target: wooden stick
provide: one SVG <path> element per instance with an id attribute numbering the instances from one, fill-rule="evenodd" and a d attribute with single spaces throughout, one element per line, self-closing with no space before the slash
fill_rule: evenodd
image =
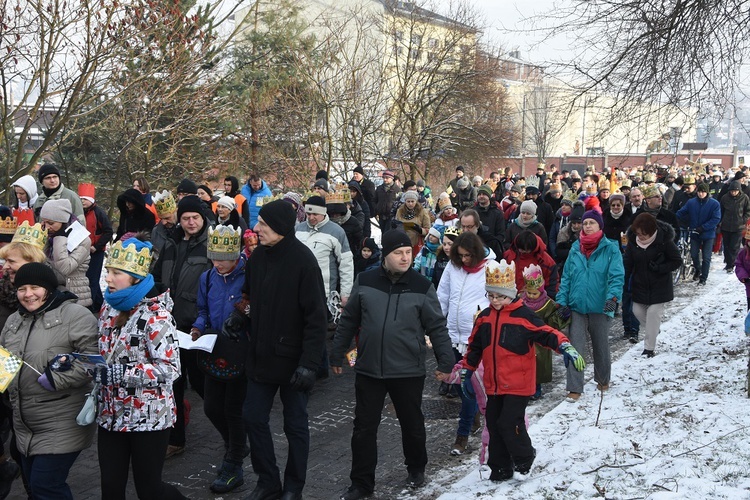
<path id="1" fill-rule="evenodd" d="M 28 363 L 24 361 L 22 361 L 24 365 L 30 368 L 36 373 L 40 376 L 44 375 L 40 372 L 38 370 Z"/>

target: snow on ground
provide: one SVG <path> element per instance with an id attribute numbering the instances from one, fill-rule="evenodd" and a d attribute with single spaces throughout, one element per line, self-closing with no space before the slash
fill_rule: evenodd
<path id="1" fill-rule="evenodd" d="M 439 498 L 443 500 L 501 498 L 519 499 L 540 498 L 641 498 L 662 499 L 685 498 L 750 498 L 750 432 L 747 427 L 749 409 L 746 385 L 748 355 L 743 325 L 746 303 L 743 287 L 734 276 L 723 273 L 719 256 L 715 258 L 706 288 L 689 282 L 679 286 L 693 289 L 686 298 L 675 300 L 668 309 L 658 338 L 655 358 L 642 357 L 642 341 L 613 363 L 611 388 L 601 398 L 594 381 L 589 381 L 579 403 L 562 402 L 545 414 L 531 417 L 529 433 L 537 452 L 536 461 L 529 476 L 516 475 L 512 480 L 502 483 L 489 482 L 489 469 L 472 462 L 465 477 L 445 486 Z"/>

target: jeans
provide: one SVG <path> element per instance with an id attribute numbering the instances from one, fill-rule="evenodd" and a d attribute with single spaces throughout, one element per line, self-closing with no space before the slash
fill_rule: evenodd
<path id="1" fill-rule="evenodd" d="M 622 318 L 624 331 L 625 335 L 634 334 L 636 337 L 640 330 L 640 323 L 637 317 L 633 313 L 633 301 L 631 292 L 627 288 L 627 283 L 623 291 L 622 300 Z"/>
<path id="2" fill-rule="evenodd" d="M 103 303 L 103 296 L 100 284 L 100 280 L 103 263 L 106 255 L 104 251 L 96 251 L 90 255 L 89 267 L 86 273 L 87 278 L 88 278 L 92 296 L 93 303 L 89 308 L 98 315 L 99 312 Z"/>
<path id="3" fill-rule="evenodd" d="M 522 462 L 534 456 L 534 449 L 526 429 L 525 420 L 525 411 L 529 400 L 529 396 L 499 395 L 487 395 L 486 422 L 489 435 L 489 454 L 487 464 L 494 471 L 513 470 L 514 461 Z"/>
<path id="4" fill-rule="evenodd" d="M 588 332 L 591 338 L 594 366 L 594 378 L 597 383 L 608 385 L 610 381 L 611 367 L 611 355 L 609 341 L 609 332 L 612 318 L 603 313 L 582 314 L 573 311 L 569 334 L 569 338 L 571 343 L 580 354 L 586 350 L 586 333 Z M 584 371 L 578 372 L 571 362 L 567 368 L 567 380 L 566 389 L 570 392 L 583 393 L 584 379 Z"/>
<path id="5" fill-rule="evenodd" d="M 457 432 L 457 436 L 469 436 L 474 420 L 476 414 L 478 410 L 478 406 L 476 398 L 472 399 L 464 394 L 464 390 L 471 395 L 475 396 L 473 386 L 470 382 L 467 382 L 462 390 L 460 385 L 456 386 L 461 399 L 461 408 L 459 414 L 459 422 Z M 454 347 L 453 351 L 457 362 L 461 360 L 463 356 Z"/>
<path id="6" fill-rule="evenodd" d="M 723 235 L 724 245 L 724 260 L 727 268 L 733 268 L 737 254 L 739 253 L 742 239 L 742 232 L 735 232 L 721 231 L 721 235 Z"/>
<path id="7" fill-rule="evenodd" d="M 66 481 L 71 468 L 81 451 L 61 454 L 45 454 L 29 456 L 21 456 L 21 464 L 24 474 L 28 481 L 31 492 L 31 497 L 35 500 L 60 499 L 73 499 L 73 495 Z"/>
<path id="8" fill-rule="evenodd" d="M 249 439 L 251 460 L 254 471 L 258 476 L 257 486 L 270 489 L 281 489 L 280 473 L 276 461 L 272 436 L 269 424 L 271 411 L 276 393 L 279 392 L 283 408 L 284 430 L 288 443 L 288 456 L 284 476 L 284 490 L 293 493 L 301 493 L 305 483 L 310 441 L 309 436 L 307 405 L 309 393 L 292 389 L 290 385 L 267 384 L 248 380 L 247 391 L 243 408 L 243 415 Z"/>
<path id="9" fill-rule="evenodd" d="M 702 239 L 697 235 L 692 235 L 690 243 L 690 249 L 692 261 L 696 271 L 700 271 L 700 279 L 706 281 L 710 268 L 714 238 L 706 239 Z M 699 253 L 702 254 L 702 259 L 699 259 Z"/>
<path id="10" fill-rule="evenodd" d="M 424 472 L 427 463 L 426 434 L 423 414 L 421 408 L 425 377 L 379 379 L 357 374 L 355 380 L 355 392 L 356 400 L 354 426 L 351 442 L 352 454 L 352 465 L 350 477 L 353 486 L 372 493 L 375 485 L 375 471 L 378 459 L 377 442 L 377 432 L 381 419 L 386 394 L 390 395 L 401 428 L 402 446 L 408 473 Z"/>
<path id="11" fill-rule="evenodd" d="M 176 487 L 162 481 L 162 471 L 170 433 L 168 429 L 149 432 L 115 432 L 106 430 L 99 427 L 97 441 L 101 483 L 102 498 L 109 500 L 125 500 L 129 469 L 132 465 L 134 484 L 139 500 L 173 500 L 185 498 Z"/>
<path id="12" fill-rule="evenodd" d="M 247 439 L 243 417 L 243 406 L 247 390 L 247 378 L 243 375 L 237 379 L 229 381 L 222 381 L 206 375 L 204 390 L 204 412 L 214 426 L 220 434 L 226 445 L 226 452 L 224 460 L 236 464 L 243 464 L 245 445 Z"/>

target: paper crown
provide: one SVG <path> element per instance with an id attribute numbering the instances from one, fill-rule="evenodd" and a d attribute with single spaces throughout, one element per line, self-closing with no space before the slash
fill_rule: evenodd
<path id="1" fill-rule="evenodd" d="M 661 193 L 656 185 L 647 185 L 645 186 L 639 186 L 644 199 L 646 199 L 661 195 Z"/>
<path id="2" fill-rule="evenodd" d="M 0 218 L 0 235 L 15 235 L 18 227 L 18 219 L 15 217 Z"/>
<path id="3" fill-rule="evenodd" d="M 652 183 L 656 182 L 656 174 L 652 172 L 646 172 L 643 176 L 643 181 L 646 183 Z"/>
<path id="4" fill-rule="evenodd" d="M 450 236 L 455 237 L 459 236 L 461 232 L 459 228 L 455 226 L 449 226 L 451 227 L 446 227 L 443 233 L 444 236 Z"/>
<path id="5" fill-rule="evenodd" d="M 683 176 L 684 184 L 687 185 L 691 185 L 696 183 L 696 179 L 694 175 L 690 174 Z"/>
<path id="6" fill-rule="evenodd" d="M 585 189 L 586 196 L 587 195 L 596 195 L 597 193 L 597 186 L 595 183 L 591 182 L 586 185 L 584 189 Z"/>
<path id="7" fill-rule="evenodd" d="M 627 188 L 631 188 L 632 184 L 632 181 L 629 179 L 624 179 L 621 184 L 620 187 L 621 188 L 625 187 Z"/>
<path id="8" fill-rule="evenodd" d="M 525 178 L 525 185 L 528 187 L 534 187 L 538 189 L 539 189 L 540 179 L 537 175 L 531 175 Z"/>
<path id="9" fill-rule="evenodd" d="M 438 201 L 438 208 L 441 213 L 444 209 L 445 209 L 452 206 L 452 204 L 449 198 L 440 198 Z"/>
<path id="10" fill-rule="evenodd" d="M 40 223 L 37 223 L 32 226 L 28 221 L 25 221 L 17 228 L 11 242 L 25 243 L 34 246 L 43 250 L 45 249 L 48 239 L 48 235 L 47 230 L 43 229 Z"/>
<path id="11" fill-rule="evenodd" d="M 326 204 L 344 204 L 351 203 L 351 192 L 347 189 L 343 189 L 335 192 L 328 193 L 325 198 L 326 200 Z"/>
<path id="12" fill-rule="evenodd" d="M 544 278 L 543 273 L 541 267 L 535 264 L 531 264 L 527 267 L 523 269 L 523 275 L 526 289 L 531 289 L 538 290 L 543 286 L 544 282 Z"/>
<path id="13" fill-rule="evenodd" d="M 207 254 L 208 258 L 214 260 L 235 260 L 239 258 L 241 247 L 241 234 L 239 229 L 236 229 L 232 226 L 217 225 L 215 228 L 208 227 Z"/>
<path id="14" fill-rule="evenodd" d="M 571 189 L 569 189 L 564 192 L 563 197 L 564 200 L 567 200 L 572 202 L 577 200 L 578 199 L 578 195 L 575 190 Z"/>
<path id="15" fill-rule="evenodd" d="M 508 264 L 503 258 L 499 262 L 493 261 L 489 261 L 485 268 L 485 287 L 487 291 L 496 292 L 513 298 L 517 295 L 516 284 L 516 274 L 514 261 Z"/>
<path id="16" fill-rule="evenodd" d="M 549 184 L 549 191 L 553 191 L 562 192 L 562 184 L 559 182 L 554 182 Z"/>
<path id="17" fill-rule="evenodd" d="M 154 203 L 158 216 L 161 217 L 167 216 L 177 212 L 177 207 L 176 202 L 171 192 L 165 190 L 160 193 L 158 192 L 153 196 Z"/>
<path id="18" fill-rule="evenodd" d="M 136 252 L 136 243 L 130 243 L 124 247 L 121 239 L 111 247 L 109 251 L 105 267 L 118 269 L 137 276 L 145 277 L 148 275 L 152 257 L 149 248 L 145 247 Z"/>
<path id="19" fill-rule="evenodd" d="M 96 189 L 94 184 L 88 183 L 80 183 L 78 186 L 78 193 L 79 197 L 86 197 L 90 198 L 95 199 L 96 195 L 95 196 Z"/>
<path id="20" fill-rule="evenodd" d="M 271 202 L 282 198 L 284 194 L 280 193 L 279 194 L 272 196 L 258 197 L 256 200 L 256 206 L 262 206 Z M 314 196 L 317 193 L 313 193 Z"/>

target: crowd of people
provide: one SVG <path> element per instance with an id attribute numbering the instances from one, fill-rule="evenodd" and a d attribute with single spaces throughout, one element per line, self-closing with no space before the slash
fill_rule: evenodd
<path id="1" fill-rule="evenodd" d="M 643 331 L 644 357 L 656 356 L 661 314 L 674 296 L 672 272 L 683 264 L 678 242 L 690 245 L 697 285 L 706 285 L 712 253 L 723 252 L 726 270 L 745 284 L 750 308 L 750 193 L 745 168 L 726 172 L 649 166 L 605 173 L 566 171 L 540 165 L 535 175 L 522 176 L 507 169 L 470 179 L 462 165 L 441 192 L 385 169 L 378 186 L 357 166 L 345 182 L 333 183 L 322 170 L 304 193 L 280 191 L 254 173 L 243 183 L 228 175 L 219 187 L 184 179 L 171 189 L 152 192 L 147 179 L 140 177 L 117 197 L 118 225 L 114 226 L 96 199 L 96 185 L 80 183 L 77 193 L 63 185 L 57 165 L 49 163 L 12 183 L 14 203 L 0 209 L 0 345 L 24 363 L 6 390 L 0 416 L 13 430 L 8 450 L 0 449 L 0 498 L 5 498 L 18 472 L 30 499 L 73 498 L 66 478 L 79 453 L 97 440 L 102 498 L 124 498 L 130 469 L 139 499 L 185 498 L 178 488 L 161 480 L 164 461 L 189 449 L 185 430 L 191 405 L 185 389 L 191 387 L 225 447 L 222 461 L 210 490 L 226 494 L 243 484 L 246 457 L 259 478 L 248 499 L 302 499 L 310 444 L 306 404 L 316 380 L 341 373 L 345 364 L 354 368 L 356 405 L 352 437 L 351 486 L 340 495 L 345 500 L 365 498 L 374 493 L 378 427 L 386 394 L 391 397 L 401 426 L 408 487 L 422 487 L 427 459 L 425 423 L 421 408 L 429 349 L 436 355 L 440 396 L 461 398 L 455 440 L 449 454 L 464 455 L 484 416 L 492 481 L 530 472 L 536 455 L 523 420 L 528 403 L 543 397 L 543 384 L 552 381 L 553 352 L 561 355 L 566 367 L 566 400 L 575 404 L 584 394 L 584 352 L 589 338 L 597 390 L 607 391 L 611 381 L 609 335 L 615 316 L 620 315 L 625 337 L 635 344 Z M 281 398 L 289 458 L 283 475 L 277 464 L 269 422 L 275 394 Z M 188 348 L 207 334 L 216 337 L 211 353 Z"/>

